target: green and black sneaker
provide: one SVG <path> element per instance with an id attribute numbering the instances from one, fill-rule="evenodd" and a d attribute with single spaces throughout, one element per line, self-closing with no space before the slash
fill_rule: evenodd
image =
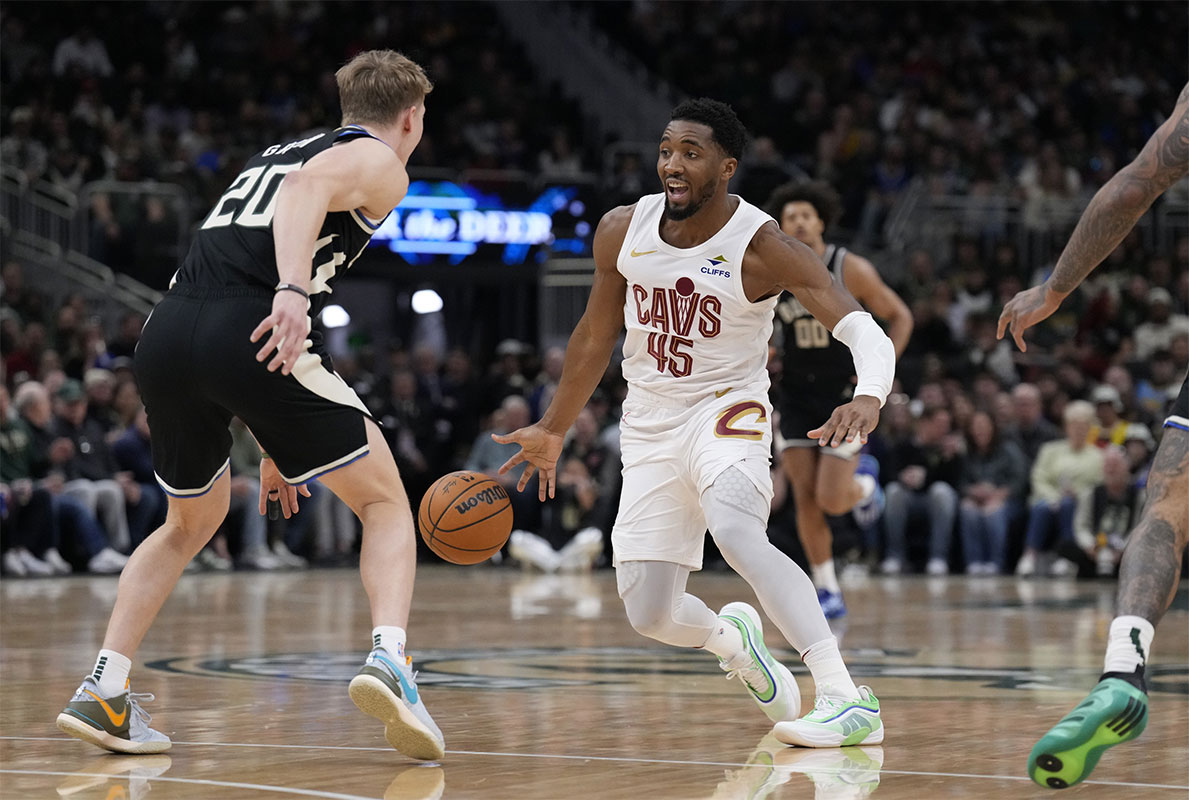
<path id="1" fill-rule="evenodd" d="M 83 682 L 68 705 L 58 716 L 56 723 L 58 728 L 69 735 L 113 752 L 128 754 L 153 754 L 170 750 L 172 743 L 168 736 L 147 726 L 152 717 L 139 704 L 154 700 L 154 695 L 130 693 L 127 683 L 124 692 L 109 698 L 102 698 L 95 680 L 88 676 Z"/>
<path id="2" fill-rule="evenodd" d="M 1031 751 L 1028 763 L 1029 776 L 1040 786 L 1056 789 L 1068 788 L 1082 781 L 1093 771 L 1105 749 L 1139 737 L 1148 722 L 1148 698 L 1145 692 L 1133 684 L 1118 678 L 1103 678 L 1086 698 L 1042 737 Z"/>

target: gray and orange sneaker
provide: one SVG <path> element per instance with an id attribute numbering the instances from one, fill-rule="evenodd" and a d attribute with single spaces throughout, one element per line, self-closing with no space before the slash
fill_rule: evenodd
<path id="1" fill-rule="evenodd" d="M 386 740 L 394 749 L 413 758 L 430 761 L 442 760 L 445 753 L 442 733 L 425 708 L 416 684 L 410 658 L 394 658 L 385 648 L 375 648 L 369 655 L 365 664 L 349 684 L 350 698 L 360 710 L 384 723 Z"/>
<path id="2" fill-rule="evenodd" d="M 149 727 L 151 717 L 139 704 L 155 700 L 154 695 L 146 693 L 131 693 L 127 683 L 123 692 L 112 697 L 102 698 L 95 680 L 88 676 L 83 682 L 68 705 L 59 715 L 56 722 L 58 728 L 69 735 L 113 752 L 128 754 L 154 754 L 169 750 L 172 744 L 169 737 Z"/>

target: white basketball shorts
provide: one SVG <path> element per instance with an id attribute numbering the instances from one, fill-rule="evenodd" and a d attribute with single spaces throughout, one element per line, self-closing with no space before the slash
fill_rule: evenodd
<path id="1" fill-rule="evenodd" d="M 773 493 L 769 469 L 772 442 L 771 407 L 763 387 L 725 391 L 720 398 L 712 395 L 692 405 L 682 405 L 657 395 L 633 389 L 624 404 L 621 429 L 623 487 L 612 539 L 615 563 L 634 560 L 656 560 L 677 563 L 697 571 L 702 565 L 704 537 L 707 527 L 701 505 L 701 495 L 727 467 L 736 466 L 750 478 L 769 502 Z"/>

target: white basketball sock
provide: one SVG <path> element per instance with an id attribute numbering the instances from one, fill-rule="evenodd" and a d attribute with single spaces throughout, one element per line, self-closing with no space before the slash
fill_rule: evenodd
<path id="1" fill-rule="evenodd" d="M 827 639 L 812 644 L 802 652 L 802 659 L 812 675 L 818 692 L 850 700 L 859 699 L 858 691 L 842 660 L 836 638 L 832 636 Z"/>
<path id="2" fill-rule="evenodd" d="M 718 619 L 714 629 L 706 641 L 701 647 L 713 653 L 720 658 L 728 661 L 740 652 L 743 648 L 743 641 L 737 625 Z"/>
<path id="3" fill-rule="evenodd" d="M 1148 620 L 1137 616 L 1119 616 L 1112 621 L 1108 636 L 1108 644 L 1104 664 L 1104 671 L 1131 674 L 1138 668 L 1145 666 L 1150 654 L 1151 645 L 1154 634 L 1154 627 Z"/>
<path id="4" fill-rule="evenodd" d="M 820 564 L 811 566 L 813 583 L 818 589 L 822 589 L 834 593 L 840 593 L 841 590 L 836 577 L 833 559 L 831 558 Z"/>
<path id="5" fill-rule="evenodd" d="M 373 649 L 382 647 L 395 657 L 404 659 L 405 655 L 406 629 L 394 626 L 377 626 L 372 631 Z"/>
<path id="6" fill-rule="evenodd" d="M 101 649 L 91 675 L 98 687 L 100 696 L 105 699 L 117 696 L 123 693 L 127 684 L 131 663 L 129 658 L 115 651 L 105 649 Z"/>

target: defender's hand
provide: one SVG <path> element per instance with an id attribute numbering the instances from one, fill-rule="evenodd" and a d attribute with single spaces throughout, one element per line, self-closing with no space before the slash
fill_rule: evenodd
<path id="1" fill-rule="evenodd" d="M 877 425 L 880 413 L 880 404 L 877 398 L 865 395 L 859 395 L 850 402 L 835 409 L 830 418 L 825 424 L 808 432 L 807 436 L 812 439 L 817 439 L 820 446 L 838 447 L 845 442 L 853 442 L 857 437 L 862 444 L 867 444 L 867 436 Z"/>
<path id="2" fill-rule="evenodd" d="M 547 497 L 554 498 L 556 482 L 556 465 L 562 450 L 564 437 L 542 427 L 538 424 L 516 430 L 504 435 L 492 434 L 493 441 L 503 444 L 518 444 L 522 448 L 499 468 L 498 472 L 501 476 L 517 465 L 523 462 L 527 464 L 520 478 L 517 487 L 518 492 L 524 490 L 534 471 L 539 471 L 539 500 L 544 501 Z"/>
<path id="3" fill-rule="evenodd" d="M 309 301 L 296 292 L 284 290 L 275 292 L 271 314 L 262 321 L 251 334 L 250 341 L 256 342 L 271 331 L 270 335 L 256 356 L 257 361 L 264 361 L 271 353 L 276 352 L 266 367 L 271 372 L 280 367 L 283 375 L 289 375 L 304 348 L 306 338 L 310 330 Z"/>
<path id="4" fill-rule="evenodd" d="M 1017 293 L 1005 306 L 998 321 L 997 338 L 1002 339 L 1006 330 L 1010 327 L 1010 332 L 1021 352 L 1026 352 L 1026 345 L 1023 338 L 1024 331 L 1047 318 L 1059 308 L 1063 296 L 1051 291 L 1043 284 Z"/>

